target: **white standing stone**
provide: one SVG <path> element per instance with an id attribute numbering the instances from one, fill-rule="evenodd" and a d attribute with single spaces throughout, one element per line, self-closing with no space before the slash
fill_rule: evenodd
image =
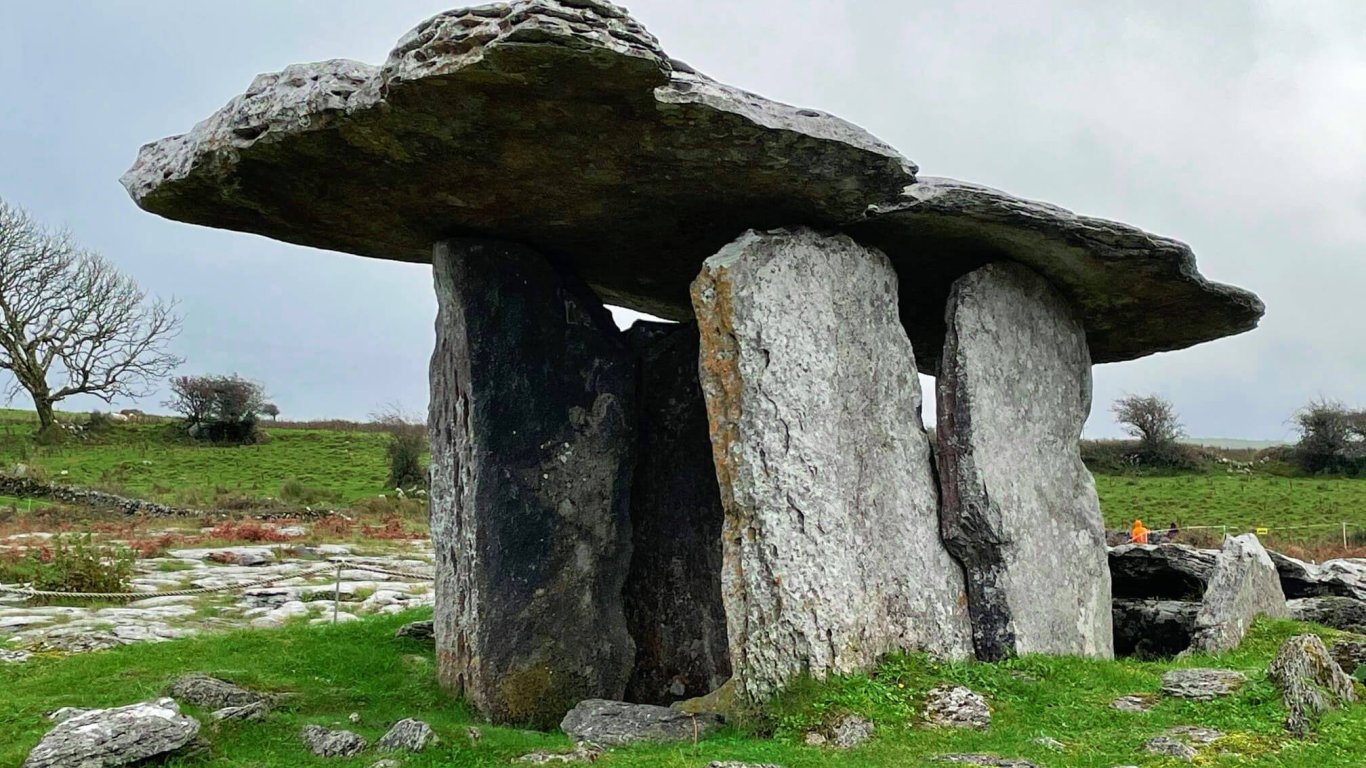
<path id="1" fill-rule="evenodd" d="M 1215 561 L 1209 584 L 1195 618 L 1194 632 L 1190 650 L 1214 653 L 1231 650 L 1237 647 L 1256 616 L 1288 617 L 1290 613 L 1275 565 L 1254 533 L 1227 538 Z"/>
<path id="2" fill-rule="evenodd" d="M 732 662 L 740 694 L 752 701 L 763 699 L 802 672 L 820 676 L 869 669 L 884 653 L 917 649 L 956 659 L 971 654 L 961 568 L 949 557 L 939 537 L 938 496 L 920 412 L 921 397 L 911 345 L 898 320 L 897 277 L 886 257 L 843 236 L 826 236 L 802 229 L 747 233 L 707 261 L 691 290 L 701 332 L 701 373 L 724 512 L 722 585 Z"/>
<path id="3" fill-rule="evenodd" d="M 1112 657 L 1111 582 L 1097 493 L 1079 454 L 1079 438 L 1091 404 L 1091 363 L 1083 327 L 1067 301 L 1031 270 L 1012 263 L 996 263 L 978 269 L 955 282 L 946 312 L 947 334 L 937 387 L 939 457 L 945 543 L 965 568 L 976 652 L 983 661 L 1027 653 Z"/>

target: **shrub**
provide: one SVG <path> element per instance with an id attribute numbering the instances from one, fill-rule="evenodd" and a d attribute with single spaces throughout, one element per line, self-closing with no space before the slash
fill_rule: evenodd
<path id="1" fill-rule="evenodd" d="M 421 459 L 428 447 L 428 437 L 425 423 L 404 415 L 397 407 L 391 407 L 386 411 L 374 418 L 377 423 L 384 425 L 389 434 L 389 441 L 386 447 L 386 456 L 389 464 L 388 487 L 398 489 L 427 488 L 427 473 Z"/>
<path id="2" fill-rule="evenodd" d="M 59 535 L 41 548 L 28 550 L 20 560 L 9 559 L 6 564 L 0 564 L 0 581 L 29 582 L 35 589 L 43 591 L 116 593 L 128 591 L 136 553 L 128 549 L 93 544 L 90 534 L 68 538 Z M 37 598 L 38 602 L 51 602 L 54 598 Z"/>
<path id="3" fill-rule="evenodd" d="M 308 486 L 295 478 L 290 478 L 284 482 L 279 493 L 279 498 L 284 501 L 293 504 L 310 506 L 335 502 L 339 499 L 339 495 L 334 491 L 327 489 Z"/>
<path id="4" fill-rule="evenodd" d="M 1301 436 L 1294 449 L 1295 463 L 1305 472 L 1312 474 L 1343 474 L 1354 476 L 1366 472 L 1366 411 L 1354 411 L 1335 401 L 1316 399 L 1296 412 L 1294 422 Z"/>
<path id="5" fill-rule="evenodd" d="M 259 441 L 260 434 L 257 428 L 258 416 L 265 405 L 265 393 L 260 385 L 235 375 L 216 375 L 212 376 L 179 376 L 171 380 L 172 399 L 163 403 L 184 417 L 188 433 L 194 438 L 218 443 L 249 444 Z"/>

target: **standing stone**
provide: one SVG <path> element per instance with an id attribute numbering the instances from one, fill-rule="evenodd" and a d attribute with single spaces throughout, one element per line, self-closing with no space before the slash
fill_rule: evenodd
<path id="1" fill-rule="evenodd" d="M 1354 703 L 1357 699 L 1354 682 L 1332 657 L 1320 638 L 1314 635 L 1299 635 L 1284 642 L 1268 669 L 1268 678 L 1281 689 L 1283 701 L 1288 711 L 1286 729 L 1300 737 L 1307 736 L 1324 712 Z"/>
<path id="2" fill-rule="evenodd" d="M 638 446 L 631 500 L 632 559 L 624 597 L 627 623 L 637 649 L 635 667 L 627 691 L 627 700 L 661 704 L 701 696 L 720 687 L 731 675 L 725 613 L 721 598 L 721 533 L 723 513 L 708 434 L 706 407 L 698 377 L 699 338 L 696 324 L 669 324 L 638 321 L 628 334 L 636 356 Z"/>
<path id="3" fill-rule="evenodd" d="M 436 244 L 433 261 L 438 306 L 437 339 L 431 366 L 431 528 L 436 557 L 435 629 L 440 681 L 494 720 L 553 726 L 576 701 L 594 696 L 621 697 L 630 672 L 633 653 L 620 598 L 629 560 L 629 491 L 633 438 L 633 378 L 629 353 L 608 313 L 587 286 L 526 248 L 492 241 L 450 240 Z"/>
<path id="4" fill-rule="evenodd" d="M 1209 584 L 1196 617 L 1190 650 L 1214 653 L 1231 650 L 1238 646 L 1254 618 L 1260 615 L 1275 617 L 1289 617 L 1289 611 L 1275 566 L 1255 535 L 1246 534 L 1227 538 L 1215 562 Z"/>
<path id="5" fill-rule="evenodd" d="M 955 282 L 946 313 L 948 331 L 937 384 L 944 543 L 965 568 L 975 649 L 980 660 L 995 660 L 1018 653 L 1076 654 L 1105 658 L 1112 657 L 1111 583 L 1099 504 L 1093 481 L 1079 457 L 1079 438 L 1091 404 L 1091 363 L 1084 331 L 1071 306 L 1038 275 L 1014 263 L 995 263 L 976 270 Z"/>
<path id="6" fill-rule="evenodd" d="M 747 233 L 708 260 L 691 290 L 701 332 L 701 376 L 707 403 L 716 471 L 725 508 L 722 583 L 731 656 L 741 700 L 758 703 L 799 674 L 823 675 L 866 670 L 890 650 L 920 650 L 958 659 L 971 652 L 961 572 L 938 538 L 938 497 L 920 413 L 921 399 L 912 348 L 898 320 L 897 278 L 886 257 L 843 236 L 825 236 L 801 229 Z"/>

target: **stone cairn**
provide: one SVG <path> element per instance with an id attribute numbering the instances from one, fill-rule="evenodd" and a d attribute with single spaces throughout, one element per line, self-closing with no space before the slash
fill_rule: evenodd
<path id="1" fill-rule="evenodd" d="M 891 650 L 994 659 L 1025 652 L 1111 656 L 1110 583 L 1096 493 L 1076 447 L 1090 404 L 1090 366 L 1198 344 L 1255 328 L 1264 308 L 1253 294 L 1202 279 L 1185 244 L 966 182 L 916 176 L 917 166 L 864 130 L 823 112 L 786 106 L 715 81 L 665 54 L 654 37 L 622 9 L 602 0 L 518 0 L 437 14 L 404 36 L 381 67 L 343 60 L 297 65 L 264 76 L 189 133 L 145 145 L 122 181 L 139 207 L 171 219 L 375 258 L 432 263 L 439 309 L 431 368 L 432 524 L 438 571 L 435 629 L 441 681 L 495 720 L 554 723 L 578 700 L 624 698 L 661 703 L 704 694 L 732 676 L 741 700 L 757 704 L 796 675 L 862 671 Z M 921 419 L 918 371 L 935 374 L 941 411 L 937 467 Z M 679 322 L 616 330 L 604 301 Z"/>

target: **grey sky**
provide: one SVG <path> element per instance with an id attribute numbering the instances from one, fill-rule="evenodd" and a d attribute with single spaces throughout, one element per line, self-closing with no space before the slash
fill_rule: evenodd
<path id="1" fill-rule="evenodd" d="M 1018 3 L 899 0 L 635 0 L 629 7 L 671 53 L 716 78 L 782 101 L 825 109 L 865 127 L 915 160 L 925 174 L 969 179 L 1094 215 L 1118 219 L 1191 243 L 1207 276 L 1256 290 L 1269 306 L 1260 330 L 1188 350 L 1096 368 L 1096 404 L 1087 434 L 1115 435 L 1106 406 L 1124 392 L 1158 392 L 1175 401 L 1193 435 L 1266 439 L 1285 437 L 1291 410 L 1320 394 L 1366 405 L 1366 329 L 1361 307 L 1366 267 L 1366 2 L 1036 0 Z M 0 0 L 0 195 L 53 224 L 65 224 L 153 292 L 182 300 L 187 322 L 177 345 L 189 372 L 238 372 L 266 383 L 288 417 L 358 417 L 391 402 L 423 410 L 435 307 L 427 268 L 303 249 L 257 237 L 172 223 L 139 211 L 116 182 L 143 142 L 186 130 L 243 90 L 256 74 L 297 62 L 340 57 L 379 63 L 396 40 L 417 22 L 458 2 L 237 0 L 233 3 Z"/>

